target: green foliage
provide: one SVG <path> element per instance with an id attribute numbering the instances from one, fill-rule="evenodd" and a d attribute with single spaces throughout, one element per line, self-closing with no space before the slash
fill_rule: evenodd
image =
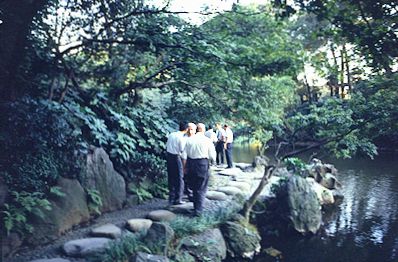
<path id="1" fill-rule="evenodd" d="M 135 234 L 127 235 L 118 240 L 112 242 L 112 243 L 105 253 L 101 256 L 97 257 L 94 261 L 109 262 L 123 262 L 128 260 L 134 253 L 140 252 L 153 253 L 142 240 L 143 234 L 137 233 L 139 234 Z"/>
<path id="2" fill-rule="evenodd" d="M 168 195 L 168 184 L 167 179 L 168 178 L 164 177 L 163 178 L 159 178 L 155 180 L 152 180 L 148 178 L 145 178 L 140 181 L 130 182 L 128 186 L 128 188 L 129 192 L 133 194 L 138 196 L 138 200 L 140 204 L 141 203 L 147 200 L 151 199 L 155 197 L 165 199 L 167 199 Z"/>
<path id="3" fill-rule="evenodd" d="M 154 197 L 150 191 L 150 189 L 153 184 L 148 180 L 145 180 L 137 184 L 133 183 L 129 183 L 129 189 L 128 187 L 129 192 L 137 196 L 138 197 L 138 201 L 139 203 L 143 203 L 145 201 L 153 198 Z"/>
<path id="4" fill-rule="evenodd" d="M 284 163 L 289 171 L 293 172 L 293 174 L 303 176 L 305 171 L 307 170 L 307 166 L 305 162 L 300 159 L 295 157 L 290 157 L 292 158 L 286 158 L 284 161 Z"/>
<path id="5" fill-rule="evenodd" d="M 59 172 L 60 168 L 52 152 L 44 152 L 37 155 L 24 155 L 20 162 L 14 163 L 8 171 L 3 173 L 3 177 L 5 181 L 8 185 L 11 185 L 13 189 L 23 190 L 31 192 L 48 192 L 51 186 L 55 184 L 59 176 Z"/>
<path id="6" fill-rule="evenodd" d="M 337 41 L 346 41 L 352 44 L 367 62 L 372 66 L 375 71 L 380 71 L 382 70 L 391 71 L 391 66 L 398 55 L 395 46 L 397 46 L 397 37 L 385 37 L 390 35 L 394 36 L 394 26 L 396 19 L 396 3 L 393 1 L 376 1 L 372 0 L 356 1 L 343 0 L 323 1 L 311 0 L 307 1 L 301 0 L 294 0 L 295 4 L 299 5 L 302 10 L 315 15 L 320 22 L 327 21 L 331 25 L 322 27 L 317 35 L 333 35 Z M 284 6 L 292 9 L 288 4 Z M 281 3 L 281 1 L 275 1 Z"/>
<path id="7" fill-rule="evenodd" d="M 282 190 L 287 186 L 288 178 L 289 177 L 282 177 L 279 181 L 278 183 L 273 183 L 270 189 L 271 193 L 275 195 L 281 194 L 279 193 L 284 191 Z"/>
<path id="8" fill-rule="evenodd" d="M 57 197 L 65 197 L 66 195 L 65 193 L 61 191 L 61 187 L 57 186 L 54 186 L 50 188 L 50 195 L 53 195 Z"/>
<path id="9" fill-rule="evenodd" d="M 34 229 L 30 223 L 29 225 L 28 219 L 30 215 L 35 215 L 39 217 L 43 218 L 44 216 L 43 210 L 51 210 L 51 205 L 49 201 L 44 198 L 44 194 L 39 192 L 30 193 L 23 191 L 21 192 L 11 191 L 11 195 L 12 197 L 10 202 L 4 205 L 2 212 L 3 216 L 2 215 L 3 219 L 2 223 L 8 235 L 11 231 L 17 232 L 23 235 L 27 233 L 32 233 Z"/>
<path id="10" fill-rule="evenodd" d="M 226 208 L 217 209 L 217 212 L 209 214 L 205 214 L 199 217 L 192 218 L 184 217 L 180 216 L 170 222 L 170 225 L 173 229 L 175 233 L 177 238 L 181 238 L 189 235 L 196 234 L 202 232 L 207 229 L 214 227 L 224 222 L 225 222 L 238 212 L 241 207 L 237 204 L 238 205 Z"/>
<path id="11" fill-rule="evenodd" d="M 315 143 L 326 143 L 325 147 L 331 152 L 338 157 L 348 158 L 357 153 L 363 153 L 371 157 L 377 154 L 376 148 L 369 138 L 370 137 L 364 135 L 364 120 L 357 117 L 354 113 L 354 108 L 351 108 L 350 105 L 343 100 L 335 98 L 329 98 L 323 102 L 316 104 L 309 105 L 288 118 L 287 121 L 290 135 L 290 141 L 300 140 L 311 141 Z"/>
<path id="12" fill-rule="evenodd" d="M 144 176 L 152 180 L 158 180 L 156 179 L 167 177 L 166 168 L 166 161 L 155 155 L 147 153 L 148 152 L 144 152 L 140 154 L 135 154 L 134 157 L 128 165 L 130 169 L 134 170 L 134 173 L 140 177 Z"/>
<path id="13" fill-rule="evenodd" d="M 24 97 L 14 102 L 3 105 L 2 110 L 3 113 L 0 118 L 0 124 L 3 128 L 0 134 L 0 145 L 2 149 L 0 153 L 0 166 L 2 166 L 2 175 L 11 190 L 20 191 L 24 190 L 27 191 L 48 192 L 49 188 L 54 184 L 59 176 L 74 177 L 79 171 L 81 163 L 80 153 L 79 138 L 70 124 L 70 114 L 57 103 L 46 100 L 36 99 L 29 97 Z"/>
<path id="14" fill-rule="evenodd" d="M 149 189 L 152 195 L 155 197 L 163 199 L 167 199 L 168 197 L 169 190 L 168 189 L 168 184 L 167 177 L 162 177 L 164 178 L 160 178 L 154 181 L 153 181 L 152 185 Z"/>
<path id="15" fill-rule="evenodd" d="M 88 206 L 90 213 L 94 213 L 98 215 L 102 214 L 101 213 L 100 208 L 101 208 L 103 204 L 101 196 L 98 190 L 92 189 L 86 189 L 88 198 Z"/>

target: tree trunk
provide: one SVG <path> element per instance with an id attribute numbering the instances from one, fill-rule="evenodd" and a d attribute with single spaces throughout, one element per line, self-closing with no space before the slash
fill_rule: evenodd
<path id="1" fill-rule="evenodd" d="M 311 88 L 308 81 L 306 73 L 304 73 L 304 80 L 307 90 L 308 97 L 308 101 L 311 105 L 312 103 L 312 93 Z"/>
<path id="2" fill-rule="evenodd" d="M 342 49 L 340 53 L 341 59 L 341 63 L 340 82 L 340 91 L 339 91 L 337 96 L 342 98 L 344 93 L 344 85 L 345 87 L 344 78 L 344 70 L 345 70 L 344 54 L 345 44 L 343 44 Z"/>
<path id="3" fill-rule="evenodd" d="M 266 166 L 265 169 L 264 174 L 261 180 L 259 185 L 252 195 L 250 197 L 244 204 L 242 211 L 241 209 L 241 214 L 245 217 L 246 221 L 249 221 L 250 215 L 252 208 L 256 202 L 259 195 L 260 195 L 264 188 L 268 183 L 269 179 L 273 174 L 276 169 L 276 167 L 270 166 Z"/>
<path id="4" fill-rule="evenodd" d="M 347 82 L 349 90 L 349 92 L 351 92 L 352 86 L 351 79 L 351 75 L 350 71 L 348 55 L 347 52 L 346 47 L 347 46 L 343 45 L 343 51 L 345 58 L 345 64 L 346 72 Z"/>
<path id="5" fill-rule="evenodd" d="M 18 72 L 18 70 L 25 54 L 25 49 L 27 42 L 27 38 L 30 32 L 30 27 L 34 17 L 38 11 L 43 9 L 48 0 L 4 0 L 0 2 L 0 13 L 2 22 L 0 26 L 0 101 L 8 101 L 16 99 L 23 91 L 23 86 L 17 86 L 18 74 L 23 72 Z"/>

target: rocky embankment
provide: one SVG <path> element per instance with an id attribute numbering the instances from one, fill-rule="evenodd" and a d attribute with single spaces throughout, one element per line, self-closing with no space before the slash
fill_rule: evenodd
<path id="1" fill-rule="evenodd" d="M 25 248 L 14 254 L 12 258 L 5 259 L 6 262 L 16 262 L 29 261 L 42 262 L 49 261 L 54 262 L 85 261 L 93 255 L 105 252 L 111 243 L 117 241 L 122 237 L 140 232 L 147 232 L 145 238 L 148 244 L 162 239 L 165 249 L 175 238 L 173 231 L 168 224 L 180 216 L 190 217 L 190 212 L 193 208 L 193 204 L 189 202 L 181 205 L 167 206 L 166 200 L 153 200 L 142 205 L 138 205 L 107 213 L 97 218 L 88 225 L 64 232 L 61 236 L 50 244 L 39 246 L 33 249 Z M 320 226 L 321 207 L 335 203 L 333 192 L 329 189 L 335 188 L 337 184 L 334 175 L 336 171 L 333 167 L 315 161 L 308 166 L 308 172 L 305 178 L 291 174 L 285 169 L 279 170 L 276 175 L 272 177 L 260 196 L 260 201 L 268 201 L 275 198 L 284 203 L 277 205 L 286 207 L 279 215 L 281 220 L 292 225 L 297 232 L 305 234 L 316 232 Z M 221 261 L 228 257 L 251 257 L 259 250 L 260 236 L 254 231 L 246 230 L 239 221 L 240 217 L 235 217 L 216 228 L 210 228 L 201 233 L 186 237 L 180 241 L 179 247 L 182 253 L 192 261 L 205 261 L 202 259 L 211 259 L 211 261 Z M 220 209 L 233 208 L 237 209 L 236 205 L 238 199 L 247 198 L 257 187 L 263 175 L 263 167 L 249 164 L 236 164 L 236 168 L 226 169 L 219 167 L 212 167 L 207 198 L 205 205 L 205 214 L 217 213 Z M 139 251 L 130 261 L 155 261 L 153 256 Z M 159 256 L 156 261 L 168 261 L 168 258 Z M 284 194 L 274 188 L 283 188 Z M 209 246 L 209 241 L 218 244 Z"/>

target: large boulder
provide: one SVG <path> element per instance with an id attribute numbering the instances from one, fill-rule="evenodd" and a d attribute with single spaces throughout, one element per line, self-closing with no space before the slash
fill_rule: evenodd
<path id="1" fill-rule="evenodd" d="M 335 203 L 334 196 L 332 191 L 317 183 L 314 179 L 315 178 L 307 177 L 306 179 L 310 184 L 315 192 L 321 205 L 330 205 Z"/>
<path id="2" fill-rule="evenodd" d="M 16 233 L 10 233 L 9 235 L 5 236 L 1 236 L 0 239 L 1 243 L 0 258 L 4 257 L 8 257 L 13 255 L 18 248 L 22 245 L 23 241 L 21 237 Z"/>
<path id="3" fill-rule="evenodd" d="M 100 211 L 104 212 L 116 210 L 122 208 L 124 203 L 126 200 L 126 186 L 123 177 L 114 170 L 113 165 L 104 149 L 100 148 L 91 147 L 90 151 L 87 155 L 85 167 L 84 167 L 80 176 L 81 181 L 84 188 L 98 191 L 102 201 L 102 206 L 100 207 Z"/>
<path id="4" fill-rule="evenodd" d="M 181 246 L 181 250 L 187 251 L 191 256 L 195 257 L 196 261 L 209 261 L 216 262 L 221 261 L 226 258 L 227 250 L 225 241 L 219 228 L 214 229 L 209 229 L 200 234 L 192 236 L 187 237 L 182 240 Z"/>
<path id="5" fill-rule="evenodd" d="M 65 196 L 57 197 L 50 199 L 52 210 L 44 210 L 44 218 L 36 217 L 31 221 L 34 228 L 34 232 L 28 241 L 33 245 L 46 243 L 56 239 L 65 232 L 72 228 L 75 225 L 89 221 L 90 216 L 87 205 L 86 195 L 80 183 L 75 179 L 60 178 L 58 181 L 58 185 Z"/>
<path id="6" fill-rule="evenodd" d="M 286 185 L 281 187 L 281 192 L 277 193 L 278 203 L 280 199 L 281 205 L 287 206 L 287 212 L 286 214 L 288 219 L 291 223 L 296 231 L 303 234 L 310 233 L 316 233 L 320 227 L 321 223 L 321 205 L 315 192 L 306 179 L 296 175 L 288 178 Z"/>
<path id="7" fill-rule="evenodd" d="M 312 177 L 314 178 L 316 182 L 329 189 L 335 189 L 340 187 L 341 185 L 337 179 L 336 176 L 338 172 L 336 168 L 333 165 L 329 164 L 325 164 L 320 161 L 322 160 L 317 159 L 313 159 L 307 168 L 307 176 Z"/>
<path id="8" fill-rule="evenodd" d="M 170 244 L 170 243 L 174 237 L 175 234 L 172 228 L 167 224 L 162 223 L 158 222 L 154 222 L 151 226 L 147 232 L 146 236 L 144 238 L 144 242 L 149 246 L 157 249 L 158 248 L 165 252 L 166 253 Z"/>
<path id="9" fill-rule="evenodd" d="M 220 226 L 221 231 L 224 237 L 227 246 L 228 256 L 235 258 L 252 258 L 256 252 L 259 252 L 261 247 L 260 242 L 261 238 L 255 229 L 252 230 L 246 226 L 243 226 L 241 223 L 229 221 Z"/>
<path id="10" fill-rule="evenodd" d="M 266 233 L 278 231 L 281 235 L 290 231 L 294 231 L 302 234 L 315 233 L 319 230 L 321 223 L 321 205 L 315 192 L 310 184 L 306 179 L 296 175 L 290 177 L 279 181 L 279 184 L 275 185 L 273 190 L 274 194 L 274 197 L 266 198 L 263 200 L 266 207 L 267 207 L 266 212 L 259 213 L 256 217 L 256 223 L 260 228 L 262 233 L 268 234 Z M 259 206 L 259 210 L 263 210 L 263 207 Z"/>

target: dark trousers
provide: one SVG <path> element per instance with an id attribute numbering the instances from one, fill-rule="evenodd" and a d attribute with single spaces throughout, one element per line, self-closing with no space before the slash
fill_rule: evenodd
<path id="1" fill-rule="evenodd" d="M 187 163 L 188 177 L 189 177 L 188 181 L 193 192 L 193 197 L 194 209 L 195 213 L 200 213 L 203 211 L 203 207 L 207 190 L 208 181 L 209 177 L 209 159 L 189 159 L 188 157 Z"/>
<path id="2" fill-rule="evenodd" d="M 172 204 L 179 202 L 182 200 L 183 192 L 184 188 L 183 173 L 183 167 L 181 159 L 182 158 L 178 155 L 167 153 L 167 167 L 168 177 L 169 199 L 169 203 Z"/>
<path id="3" fill-rule="evenodd" d="M 216 161 L 217 165 L 222 164 L 224 164 L 224 142 L 222 141 L 218 141 L 216 145 Z"/>
<path id="4" fill-rule="evenodd" d="M 232 143 L 227 143 L 226 146 L 226 151 L 225 149 L 227 163 L 228 167 L 228 168 L 232 168 L 233 167 L 232 154 Z"/>

